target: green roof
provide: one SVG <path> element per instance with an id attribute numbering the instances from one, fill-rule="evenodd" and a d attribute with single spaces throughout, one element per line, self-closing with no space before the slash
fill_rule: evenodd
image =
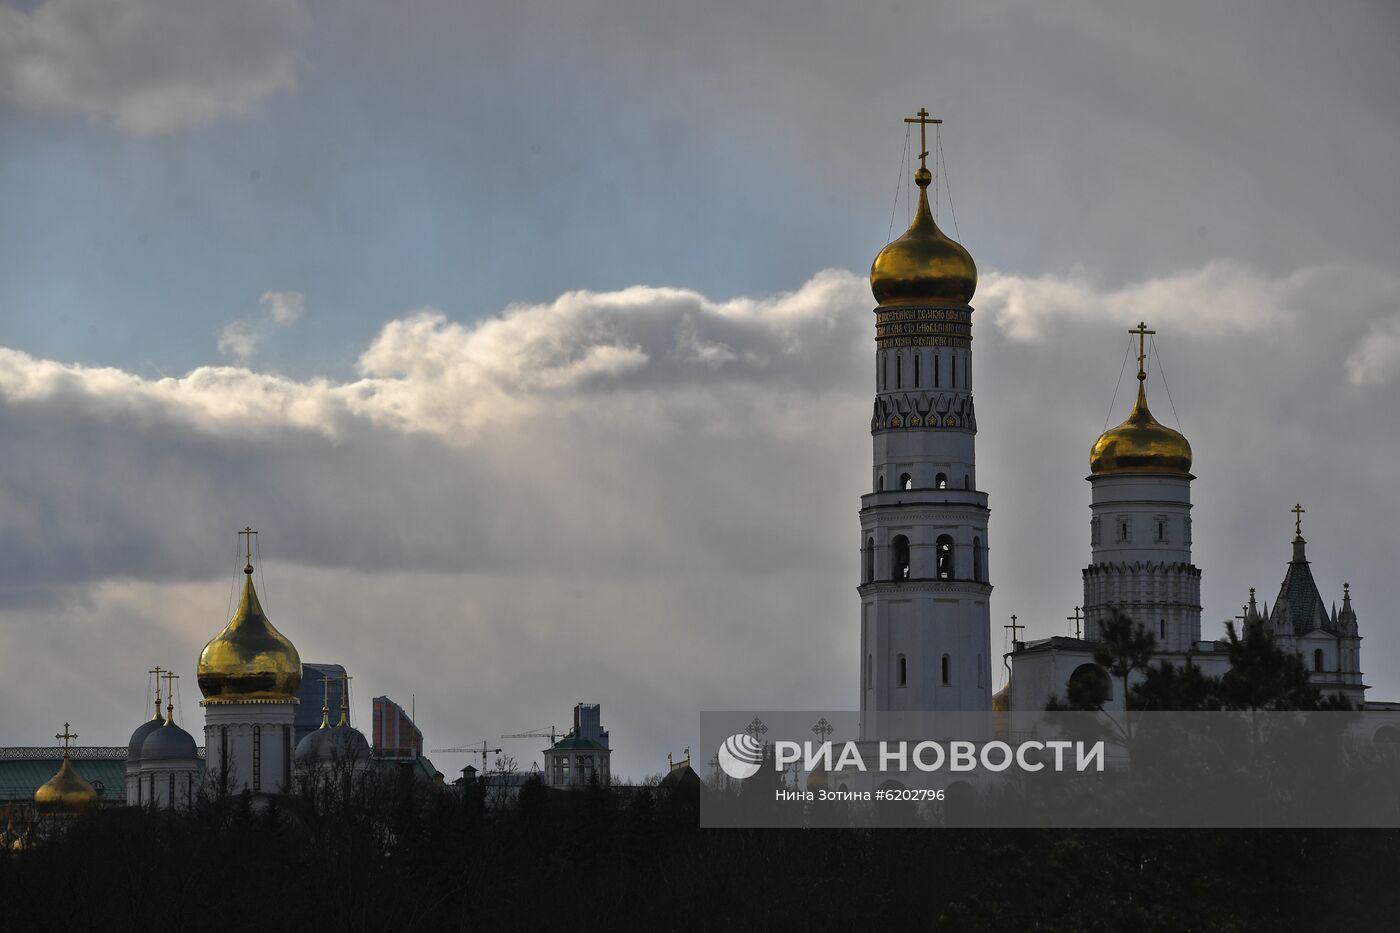
<path id="1" fill-rule="evenodd" d="M 32 802 L 36 790 L 56 774 L 62 761 L 62 754 L 57 752 L 51 757 L 43 757 L 0 759 L 0 802 Z M 73 758 L 71 762 L 74 770 L 83 778 L 100 790 L 99 800 L 103 802 L 126 802 L 125 759 L 95 759 Z"/>

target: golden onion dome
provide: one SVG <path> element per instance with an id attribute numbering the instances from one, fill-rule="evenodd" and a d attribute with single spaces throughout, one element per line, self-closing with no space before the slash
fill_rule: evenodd
<path id="1" fill-rule="evenodd" d="M 1008 712 L 1011 708 L 1011 682 L 1009 678 L 1007 683 L 991 697 L 991 707 L 993 712 Z"/>
<path id="2" fill-rule="evenodd" d="M 944 234 L 938 227 L 929 208 L 926 191 L 933 177 L 925 166 L 915 172 L 915 181 L 920 190 L 916 213 L 907 231 L 880 251 L 872 265 L 870 279 L 873 294 L 879 306 L 967 305 L 976 291 L 977 271 L 973 259 L 964 247 Z"/>
<path id="3" fill-rule="evenodd" d="M 302 680 L 302 664 L 295 646 L 270 623 L 260 606 L 252 579 L 253 568 L 250 564 L 244 568 L 246 579 L 240 603 L 231 620 L 202 650 L 197 669 L 197 679 L 206 704 L 255 700 L 286 700 L 291 698 Z"/>
<path id="4" fill-rule="evenodd" d="M 59 770 L 51 779 L 37 789 L 34 796 L 35 807 L 40 813 L 50 816 L 67 816 L 82 813 L 96 802 L 98 796 L 94 787 L 73 769 L 69 756 L 65 753 Z"/>
<path id="5" fill-rule="evenodd" d="M 1184 435 L 1158 422 L 1148 409 L 1145 393 L 1145 382 L 1140 375 L 1137 400 L 1127 420 L 1102 434 L 1093 445 L 1090 457 L 1091 475 L 1133 473 L 1161 473 L 1189 475 L 1192 462 L 1192 449 Z"/>
<path id="6" fill-rule="evenodd" d="M 819 766 L 809 773 L 806 779 L 805 786 L 807 790 L 816 793 L 829 787 L 829 775 L 824 769 Z"/>

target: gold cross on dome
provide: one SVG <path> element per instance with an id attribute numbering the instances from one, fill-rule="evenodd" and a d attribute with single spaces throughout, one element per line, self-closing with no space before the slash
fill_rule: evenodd
<path id="1" fill-rule="evenodd" d="M 245 537 L 246 541 L 246 557 L 247 567 L 251 569 L 251 562 L 252 536 L 258 533 L 249 526 L 245 526 L 245 529 L 241 530 L 238 534 Z"/>
<path id="2" fill-rule="evenodd" d="M 1135 334 L 1139 336 L 1139 352 L 1138 356 L 1139 368 L 1138 379 L 1143 382 L 1146 378 L 1145 367 L 1146 354 L 1145 349 L 1145 337 L 1148 335 L 1155 335 L 1156 332 L 1147 328 L 1144 322 L 1140 322 L 1138 326 L 1129 330 L 1129 334 Z"/>
<path id="3" fill-rule="evenodd" d="M 928 124 L 942 124 L 942 119 L 930 118 L 927 109 L 922 107 L 914 118 L 904 118 L 904 122 L 908 124 L 919 123 L 921 132 L 921 149 L 920 158 L 922 167 L 926 168 L 926 158 L 929 154 L 926 139 L 926 129 Z"/>
<path id="4" fill-rule="evenodd" d="M 62 739 L 64 743 L 64 751 L 66 756 L 69 749 L 69 743 L 71 739 L 76 739 L 79 735 L 70 732 L 70 724 L 65 721 L 64 728 L 64 732 L 60 734 L 55 734 L 55 739 Z"/>
<path id="5" fill-rule="evenodd" d="M 1299 536 L 1301 536 L 1301 515 L 1305 513 L 1306 510 L 1298 502 L 1292 510 L 1295 514 L 1295 533 Z"/>

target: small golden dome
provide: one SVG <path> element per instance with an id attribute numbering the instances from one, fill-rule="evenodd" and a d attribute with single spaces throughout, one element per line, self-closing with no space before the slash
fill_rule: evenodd
<path id="1" fill-rule="evenodd" d="M 913 176 L 920 190 L 918 205 L 913 221 L 905 233 L 882 249 L 873 262 L 870 277 L 872 291 L 879 306 L 912 306 L 967 305 L 975 292 L 978 272 L 972 258 L 964 247 L 944 234 L 937 226 L 928 205 L 927 190 L 933 175 L 923 166 Z"/>
<path id="2" fill-rule="evenodd" d="M 291 699 L 302 680 L 302 666 L 298 652 L 292 643 L 272 626 L 259 604 L 252 580 L 252 565 L 245 566 L 245 584 L 239 606 L 228 624 L 201 652 L 197 670 L 198 685 L 208 703 Z"/>
<path id="3" fill-rule="evenodd" d="M 1007 683 L 991 697 L 991 707 L 993 712 L 1008 712 L 1011 707 L 1011 682 L 1009 678 Z"/>
<path id="4" fill-rule="evenodd" d="M 1163 473 L 1189 475 L 1192 462 L 1192 452 L 1189 442 L 1181 433 L 1159 423 L 1148 409 L 1143 381 L 1140 377 L 1137 401 L 1126 422 L 1103 433 L 1094 444 L 1090 456 L 1091 475 L 1131 473 Z"/>
<path id="5" fill-rule="evenodd" d="M 819 766 L 811 771 L 808 775 L 805 784 L 806 790 L 816 793 L 822 790 L 828 789 L 829 783 L 829 777 L 827 772 Z"/>
<path id="6" fill-rule="evenodd" d="M 34 800 L 36 809 L 44 815 L 57 816 L 75 815 L 83 812 L 97 801 L 97 792 L 91 784 L 75 772 L 66 753 L 58 772 L 48 781 L 36 790 Z"/>

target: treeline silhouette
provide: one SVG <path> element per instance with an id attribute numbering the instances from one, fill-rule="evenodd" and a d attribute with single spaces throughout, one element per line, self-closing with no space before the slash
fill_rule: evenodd
<path id="1" fill-rule="evenodd" d="M 920 928 L 958 930 L 1180 930 L 1334 929 L 1400 915 L 1400 895 L 1388 876 L 1400 857 L 1400 835 L 1390 832 L 851 830 L 699 830 L 699 786 L 618 789 L 599 785 L 566 793 L 527 783 L 515 799 L 488 800 L 489 789 L 441 787 L 391 775 L 375 778 L 344 799 L 291 797 L 258 809 L 248 797 L 203 802 L 186 812 L 119 807 L 87 814 L 16 855 L 0 856 L 0 925 L 6 930 L 445 930 L 659 928 L 690 930 L 865 929 L 873 923 L 907 922 Z"/>

